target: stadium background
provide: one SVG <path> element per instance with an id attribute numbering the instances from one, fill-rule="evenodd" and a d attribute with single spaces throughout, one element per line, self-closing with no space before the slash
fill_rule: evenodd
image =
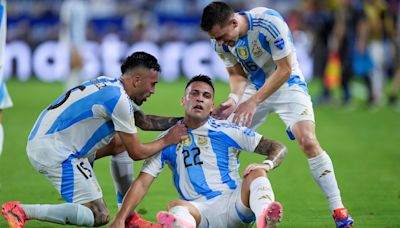
<path id="1" fill-rule="evenodd" d="M 91 74 L 103 74 L 119 77 L 118 65 L 120 60 L 133 50 L 141 49 L 154 52 L 163 64 L 163 75 L 155 93 L 142 109 L 147 113 L 170 116 L 182 115 L 183 111 L 179 104 L 186 78 L 199 73 L 211 74 L 216 80 L 216 105 L 229 94 L 224 74 L 211 52 L 207 52 L 208 42 L 204 33 L 199 30 L 198 23 L 202 7 L 210 1 L 182 1 L 177 0 L 149 1 L 138 0 L 126 1 L 97 0 L 91 2 L 93 12 L 88 30 L 88 40 L 93 42 L 95 50 L 103 50 L 92 55 L 96 57 L 94 66 L 87 71 Z M 8 88 L 14 102 L 14 108 L 4 110 L 5 146 L 0 160 L 0 203 L 13 200 L 20 200 L 25 203 L 59 203 L 63 202 L 47 179 L 35 171 L 29 163 L 25 150 L 27 136 L 39 113 L 63 91 L 62 81 L 68 72 L 56 72 L 54 67 L 66 60 L 55 58 L 50 50 L 37 54 L 43 45 L 53 45 L 58 39 L 60 1 L 8 0 L 8 20 L 6 76 Z M 399 148 L 400 130 L 399 111 L 385 106 L 378 109 L 372 109 L 364 107 L 365 89 L 356 79 L 352 84 L 357 99 L 351 107 L 343 107 L 334 102 L 328 105 L 315 106 L 317 133 L 321 143 L 331 156 L 344 201 L 359 227 L 400 227 L 400 183 Z M 309 173 L 307 162 L 297 145 L 286 137 L 283 124 L 274 114 L 258 131 L 283 142 L 289 147 L 289 154 L 281 167 L 269 175 L 277 198 L 283 203 L 285 210 L 284 219 L 280 227 L 334 227 L 333 222 L 328 213 L 326 202 Z M 164 209 L 168 201 L 177 197 L 171 182 L 170 173 L 166 170 L 156 181 L 137 211 L 147 219 L 154 221 L 156 212 Z M 109 172 L 109 159 L 105 158 L 95 163 L 96 175 L 103 189 L 104 197 L 113 217 L 117 210 L 114 190 Z M 293 10 L 301 9 L 302 1 L 229 1 L 237 9 L 246 9 L 259 4 L 279 9 L 290 22 Z M 313 99 L 321 92 L 319 78 L 312 78 L 310 55 L 301 57 Z M 241 170 L 250 162 L 262 161 L 263 157 L 241 154 Z M 167 44 L 174 44 L 175 48 L 182 46 L 193 48 L 184 55 L 173 48 L 166 52 Z M 149 141 L 155 138 L 159 132 L 139 132 L 143 141 Z M 299 33 L 298 49 L 307 47 L 306 33 Z M 60 227 L 49 223 L 28 222 L 27 227 Z M 119 50 L 103 44 L 109 39 L 118 40 Z M 135 162 L 135 174 L 140 170 L 141 162 Z M 0 219 L 0 227 L 6 227 L 4 220 Z M 184 62 L 194 58 L 194 62 Z M 175 65 L 172 70 L 167 65 Z M 333 92 L 339 97 L 337 89 Z M 168 64 L 172 59 L 176 63 Z M 200 59 L 198 53 L 204 54 Z"/>

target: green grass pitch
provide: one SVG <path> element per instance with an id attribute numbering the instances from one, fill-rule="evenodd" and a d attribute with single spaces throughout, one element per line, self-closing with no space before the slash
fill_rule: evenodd
<path id="1" fill-rule="evenodd" d="M 373 111 L 363 108 L 359 105 L 352 109 L 343 109 L 334 105 L 315 107 L 317 135 L 322 146 L 331 156 L 344 203 L 350 211 L 358 227 L 380 227 L 389 228 L 400 227 L 400 113 L 386 107 Z M 41 110 L 58 97 L 62 91 L 62 83 L 42 83 L 36 80 L 25 82 L 10 80 L 7 85 L 14 102 L 14 107 L 3 111 L 3 120 L 5 132 L 4 150 L 0 160 L 0 203 L 15 200 L 31 204 L 39 203 L 56 204 L 64 202 L 46 178 L 33 169 L 28 160 L 25 150 L 28 135 Z M 289 153 L 282 166 L 269 174 L 276 197 L 284 205 L 284 219 L 279 227 L 313 227 L 317 228 L 334 226 L 327 204 L 322 193 L 312 179 L 309 170 L 307 161 L 295 142 L 289 140 L 286 135 L 284 124 L 273 113 L 257 132 L 281 141 L 289 147 Z M 157 86 L 156 93 L 141 107 L 146 113 L 169 116 L 181 116 L 183 112 L 180 102 L 186 80 L 180 80 L 174 83 L 160 82 Z M 168 167 L 155 182 L 147 195 L 137 209 L 145 219 L 154 221 L 156 212 L 164 210 L 168 201 L 177 198 Z M 95 162 L 95 171 L 103 191 L 104 197 L 113 218 L 117 210 L 114 190 L 109 171 L 109 157 Z M 216 104 L 221 101 L 228 95 L 228 85 L 216 81 Z M 260 156 L 241 153 L 241 170 L 251 162 L 260 162 L 264 159 Z M 62 227 L 50 223 L 29 221 L 25 227 Z M 159 132 L 140 132 L 141 141 L 148 142 L 155 138 Z M 135 175 L 140 169 L 142 162 L 135 162 Z M 311 83 L 310 86 L 313 96 L 318 85 Z M 7 227 L 5 220 L 0 218 L 0 227 Z"/>

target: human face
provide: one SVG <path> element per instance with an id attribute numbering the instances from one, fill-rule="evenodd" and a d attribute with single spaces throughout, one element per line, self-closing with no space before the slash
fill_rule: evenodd
<path id="1" fill-rule="evenodd" d="M 199 122 L 206 121 L 209 115 L 213 110 L 214 107 L 213 102 L 214 94 L 213 90 L 211 86 L 204 82 L 198 81 L 194 81 L 196 82 L 191 83 L 187 89 L 186 89 L 184 97 L 182 99 L 182 104 L 185 110 L 185 122 Z"/>
<path id="2" fill-rule="evenodd" d="M 236 18 L 232 18 L 227 25 L 223 26 L 222 26 L 218 24 L 214 25 L 210 31 L 209 30 L 208 35 L 211 39 L 215 39 L 218 45 L 223 45 L 221 44 L 227 45 L 233 47 L 236 43 L 238 39 L 239 35 L 239 29 L 238 22 Z"/>
<path id="3" fill-rule="evenodd" d="M 147 100 L 147 98 L 151 96 L 155 91 L 155 87 L 158 81 L 158 71 L 151 69 L 150 70 L 146 69 L 147 70 L 141 70 L 139 78 L 136 85 L 136 90 L 137 88 L 133 101 L 138 105 L 140 105 Z"/>

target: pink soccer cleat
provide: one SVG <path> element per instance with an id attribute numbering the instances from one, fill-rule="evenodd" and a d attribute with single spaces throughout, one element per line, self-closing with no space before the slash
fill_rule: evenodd
<path id="1" fill-rule="evenodd" d="M 23 228 L 25 223 L 28 219 L 24 211 L 20 206 L 20 202 L 16 201 L 12 201 L 14 202 L 8 202 L 3 204 L 2 207 L 2 213 L 5 219 L 8 223 L 10 228 Z"/>
<path id="2" fill-rule="evenodd" d="M 138 213 L 136 213 L 133 215 L 128 217 L 125 221 L 125 228 L 162 228 L 162 225 L 150 222 L 140 217 Z"/>
<path id="3" fill-rule="evenodd" d="M 184 219 L 172 213 L 166 211 L 162 211 L 157 214 L 157 219 L 159 223 L 160 224 L 165 228 L 196 228 L 196 225 L 192 224 Z"/>
<path id="4" fill-rule="evenodd" d="M 266 209 L 265 208 L 263 214 L 257 220 L 257 228 L 275 228 L 277 223 L 281 222 L 283 215 L 283 208 L 281 204 L 279 202 L 275 201 L 276 202 L 272 202 Z"/>

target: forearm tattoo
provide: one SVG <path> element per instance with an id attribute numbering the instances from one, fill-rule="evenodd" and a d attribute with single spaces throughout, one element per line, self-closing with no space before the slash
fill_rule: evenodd
<path id="1" fill-rule="evenodd" d="M 279 166 L 282 162 L 287 153 L 288 152 L 286 147 L 281 143 L 277 141 L 263 137 L 262 138 L 259 143 L 255 149 L 255 152 L 263 155 L 267 155 L 269 160 L 270 160 L 274 163 L 274 167 L 275 167 Z"/>
<path id="2" fill-rule="evenodd" d="M 144 130 L 155 131 L 159 131 L 166 130 L 175 125 L 178 121 L 182 119 L 184 117 L 165 117 L 153 115 L 145 115 L 143 111 L 139 110 L 139 111 L 134 112 L 135 121 L 135 125 L 141 129 Z"/>

